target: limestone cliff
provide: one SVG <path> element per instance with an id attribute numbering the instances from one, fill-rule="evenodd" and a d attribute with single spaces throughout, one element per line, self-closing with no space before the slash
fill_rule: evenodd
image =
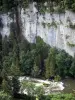
<path id="1" fill-rule="evenodd" d="M 75 13 L 66 10 L 65 13 L 60 13 L 62 14 L 57 13 L 53 13 L 51 14 L 47 12 L 46 11 L 44 15 L 39 13 L 38 12 L 37 10 L 35 6 L 35 3 L 32 4 L 30 4 L 28 8 L 24 11 L 24 9 L 22 8 L 20 13 L 21 17 L 22 27 L 21 25 L 22 29 L 22 32 L 24 36 L 29 40 L 27 41 L 34 42 L 35 42 L 35 36 L 37 35 L 41 37 L 44 41 L 52 46 L 56 46 L 58 48 L 63 49 L 71 55 L 73 56 L 75 52 Z M 1 13 L 0 18 L 1 23 L 2 21 L 3 27 L 0 28 L 2 35 L 4 36 L 5 34 L 8 35 L 10 34 L 10 25 L 13 21 L 11 17 L 9 17 L 9 14 L 2 14 Z M 38 14 L 38 16 L 37 16 L 37 12 Z M 37 17 L 39 18 L 37 20 Z"/>

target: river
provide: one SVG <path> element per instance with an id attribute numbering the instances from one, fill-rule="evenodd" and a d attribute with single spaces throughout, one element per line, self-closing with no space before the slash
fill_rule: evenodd
<path id="1" fill-rule="evenodd" d="M 70 79 L 65 79 L 63 80 L 64 86 L 65 87 L 63 91 L 63 93 L 75 93 L 75 79 L 74 79 L 68 78 Z"/>
<path id="2" fill-rule="evenodd" d="M 56 82 L 52 82 L 47 80 L 43 80 L 35 78 L 25 77 L 21 77 L 19 78 L 20 82 L 28 80 L 27 81 L 38 83 L 36 85 L 40 84 L 38 85 L 42 84 L 43 86 L 43 82 L 45 84 L 51 85 L 49 84 L 53 84 L 53 87 L 52 85 L 53 89 L 51 90 L 57 91 L 61 91 L 61 93 L 75 93 L 75 79 L 70 78 L 62 80 L 61 82 L 57 82 L 56 84 Z M 57 87 L 57 88 L 56 89 L 56 87 Z M 47 88 L 46 87 L 46 89 L 47 89 Z M 48 89 L 49 89 L 49 88 L 48 87 Z"/>

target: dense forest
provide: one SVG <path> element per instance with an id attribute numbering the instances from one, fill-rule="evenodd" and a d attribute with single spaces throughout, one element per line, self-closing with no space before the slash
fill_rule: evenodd
<path id="1" fill-rule="evenodd" d="M 37 4 L 36 6 L 38 10 L 37 15 L 37 24 L 38 22 L 38 13 L 43 14 L 47 10 L 45 6 L 43 4 L 46 2 L 48 2 L 49 10 L 50 13 L 57 12 L 59 13 L 64 12 L 65 14 L 65 9 L 68 9 L 74 12 L 75 10 L 75 0 L 0 0 L 0 14 L 5 13 L 7 13 L 7 15 L 10 11 L 10 16 L 13 20 L 13 24 L 12 22 L 10 26 L 11 28 L 10 32 L 11 31 L 9 36 L 5 35 L 4 37 L 0 32 L 0 100 L 16 100 L 15 98 L 18 98 L 17 100 L 23 100 L 19 98 L 21 98 L 22 98 L 25 100 L 35 100 L 35 97 L 31 96 L 23 95 L 18 94 L 18 93 L 20 89 L 20 84 L 18 78 L 21 76 L 29 76 L 35 78 L 46 79 L 50 79 L 48 80 L 54 79 L 55 81 L 59 81 L 67 77 L 75 78 L 75 56 L 73 57 L 71 56 L 63 50 L 57 49 L 56 47 L 52 47 L 44 42 L 42 38 L 38 36 L 36 31 L 35 43 L 31 43 L 23 36 L 22 32 L 20 16 L 19 11 L 19 7 L 21 11 L 21 9 L 24 8 L 24 10 L 28 7 L 29 3 L 36 2 L 37 2 Z M 45 96 L 41 95 L 39 96 L 39 100 L 75 100 L 74 94 L 62 94 L 58 95 L 51 95 Z M 0 30 L 3 28 L 3 24 L 1 18 L 0 21 Z M 8 78 L 11 77 L 12 77 L 12 79 Z M 53 8 L 56 7 L 57 9 Z"/>

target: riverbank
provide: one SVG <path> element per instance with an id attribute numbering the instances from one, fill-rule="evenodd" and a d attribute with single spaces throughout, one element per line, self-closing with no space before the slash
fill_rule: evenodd
<path id="1" fill-rule="evenodd" d="M 31 88 L 32 86 L 34 86 L 31 91 L 32 92 L 32 90 L 36 90 L 37 88 L 42 87 L 43 90 L 45 95 L 48 95 L 54 93 L 60 92 L 63 91 L 64 88 L 64 86 L 63 86 L 64 84 L 62 82 L 55 82 L 56 81 L 42 80 L 42 79 L 37 79 L 37 78 L 30 78 L 30 77 L 21 77 L 19 78 L 20 83 L 23 83 L 21 84 L 21 91 L 22 91 L 22 93 L 27 94 L 27 92 L 28 90 L 26 89 Z M 29 87 L 31 85 L 31 87 Z M 28 86 L 29 83 L 29 86 Z M 27 87 L 28 86 L 28 87 Z M 35 88 L 35 89 L 34 88 Z M 30 90 L 30 89 L 29 90 Z"/>

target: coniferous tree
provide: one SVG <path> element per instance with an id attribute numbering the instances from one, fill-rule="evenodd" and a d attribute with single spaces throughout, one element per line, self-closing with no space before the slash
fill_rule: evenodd
<path id="1" fill-rule="evenodd" d="M 50 77 L 55 75 L 55 61 L 56 63 L 55 55 L 56 57 L 55 52 L 55 48 L 51 48 L 49 53 L 48 56 L 48 57 L 45 62 L 46 70 L 46 76 L 45 74 L 46 78 L 50 78 Z"/>
<path id="2" fill-rule="evenodd" d="M 3 79 L 2 82 L 2 88 L 4 91 L 5 92 L 9 94 L 12 94 L 12 84 L 10 79 L 6 70 L 6 68 L 3 68 L 1 74 Z"/>
<path id="3" fill-rule="evenodd" d="M 12 91 L 13 95 L 16 95 L 20 90 L 20 86 L 19 77 L 17 76 L 13 76 L 12 79 Z"/>
<path id="4" fill-rule="evenodd" d="M 2 41 L 2 48 L 3 56 L 7 56 L 9 52 L 9 47 L 8 38 L 9 37 L 5 36 Z"/>
<path id="5" fill-rule="evenodd" d="M 39 67 L 35 64 L 37 63 L 34 63 L 32 71 L 32 76 L 34 77 L 38 77 L 39 75 Z"/>
<path id="6" fill-rule="evenodd" d="M 2 35 L 0 33 L 0 85 L 2 81 L 1 73 L 2 69 Z"/>
<path id="7" fill-rule="evenodd" d="M 70 70 L 71 75 L 75 77 L 75 54 L 73 60 Z"/>

